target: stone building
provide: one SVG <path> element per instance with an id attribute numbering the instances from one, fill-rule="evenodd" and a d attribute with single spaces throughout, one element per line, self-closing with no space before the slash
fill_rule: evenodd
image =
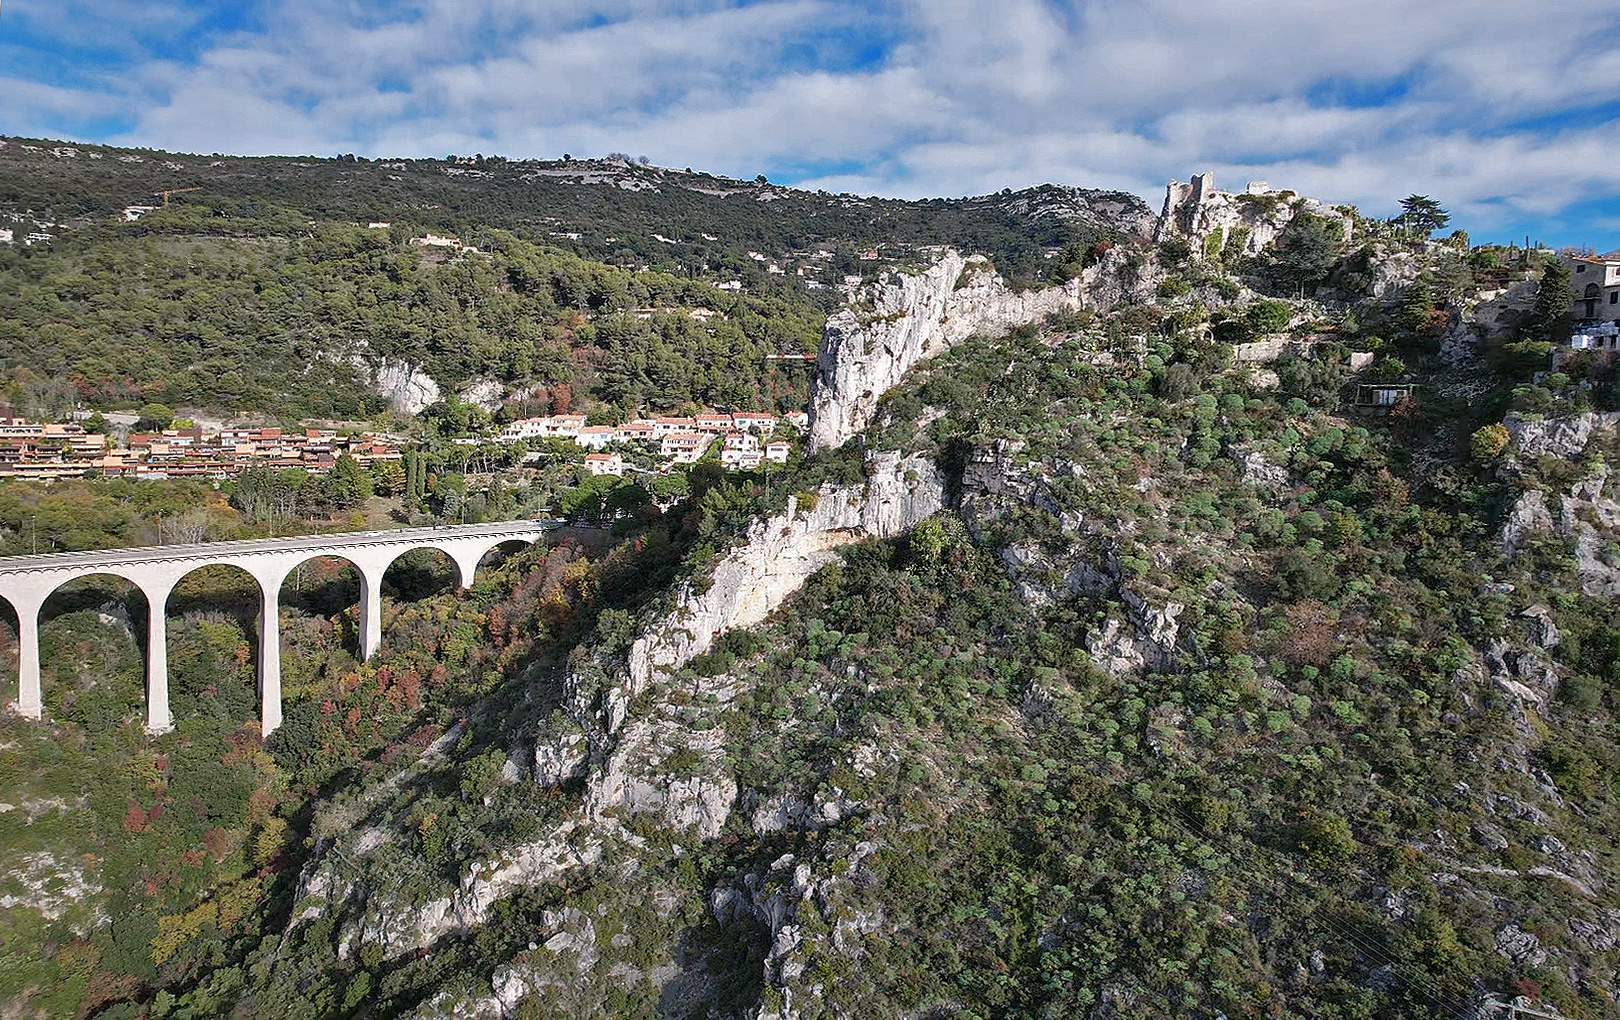
<path id="1" fill-rule="evenodd" d="M 1601 255 L 1583 255 L 1568 253 L 1560 255 L 1569 271 L 1574 300 L 1571 311 L 1574 318 L 1583 321 L 1620 321 L 1620 249 Z"/>

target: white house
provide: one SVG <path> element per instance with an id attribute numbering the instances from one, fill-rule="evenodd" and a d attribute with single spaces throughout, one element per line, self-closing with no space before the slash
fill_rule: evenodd
<path id="1" fill-rule="evenodd" d="M 618 439 L 618 430 L 611 426 L 600 426 L 585 426 L 579 429 L 574 438 L 575 443 L 582 447 L 599 450 Z"/>
<path id="2" fill-rule="evenodd" d="M 590 453 L 585 456 L 585 467 L 588 473 L 593 476 L 609 475 L 616 476 L 622 476 L 624 472 L 624 463 L 618 453 Z"/>
<path id="3" fill-rule="evenodd" d="M 577 435 L 586 424 L 586 416 L 573 414 L 552 415 L 547 421 L 548 434 L 553 435 L 571 437 Z"/>
<path id="4" fill-rule="evenodd" d="M 756 413 L 746 412 L 732 415 L 732 421 L 736 428 L 769 436 L 774 429 L 778 421 L 777 416 L 766 413 Z"/>
<path id="5" fill-rule="evenodd" d="M 653 428 L 655 436 L 662 437 L 672 434 L 690 432 L 694 430 L 695 419 L 687 417 L 679 417 L 661 416 L 654 420 Z"/>
<path id="6" fill-rule="evenodd" d="M 758 466 L 762 459 L 758 441 L 754 435 L 742 432 L 731 432 L 726 435 L 720 460 L 724 467 L 750 469 Z"/>
<path id="7" fill-rule="evenodd" d="M 564 414 L 545 417 L 532 417 L 511 422 L 498 434 L 497 441 L 505 443 L 542 437 L 576 437 L 585 426 L 586 415 Z"/>
<path id="8" fill-rule="evenodd" d="M 791 449 L 791 444 L 786 441 L 779 440 L 766 444 L 764 451 L 765 460 L 771 463 L 784 464 L 788 462 Z"/>
<path id="9" fill-rule="evenodd" d="M 783 416 L 784 420 L 798 430 L 803 431 L 808 428 L 809 422 L 809 416 L 807 412 L 803 411 L 790 411 Z"/>
<path id="10" fill-rule="evenodd" d="M 662 456 L 672 457 L 676 464 L 687 464 L 696 463 L 702 457 L 716 437 L 712 433 L 690 432 L 670 432 L 661 437 L 660 451 Z"/>
<path id="11" fill-rule="evenodd" d="M 544 417 L 531 417 L 511 422 L 503 428 L 497 437 L 498 441 L 507 443 L 541 437 L 547 434 L 549 419 Z"/>

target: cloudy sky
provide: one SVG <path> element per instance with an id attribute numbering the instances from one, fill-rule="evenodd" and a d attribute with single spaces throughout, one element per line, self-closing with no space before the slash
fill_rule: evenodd
<path id="1" fill-rule="evenodd" d="M 659 163 L 837 190 L 911 197 L 974 194 L 1050 181 L 1133 190 L 1158 206 L 1166 179 L 1211 168 L 1223 187 L 1258 178 L 1384 215 L 1412 191 L 1436 196 L 1478 240 L 1522 238 L 1620 248 L 1620 0 L 935 0 L 111 0 L 4 0 L 0 12 L 0 132 L 202 152 L 440 156 L 451 153 L 543 157 L 624 151 Z"/>

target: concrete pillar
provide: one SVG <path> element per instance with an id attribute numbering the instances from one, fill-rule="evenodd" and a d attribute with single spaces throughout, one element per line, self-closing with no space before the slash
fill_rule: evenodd
<path id="1" fill-rule="evenodd" d="M 463 590 L 474 584 L 476 570 L 482 558 L 498 547 L 502 542 L 490 542 L 486 539 L 454 544 L 447 543 L 443 549 L 456 564 L 458 576 L 458 588 Z"/>
<path id="2" fill-rule="evenodd" d="M 448 544 L 444 551 L 451 557 L 456 567 L 458 590 L 465 590 L 474 582 L 476 569 L 480 560 L 494 546 L 472 545 L 463 543 L 452 545 Z"/>
<path id="3" fill-rule="evenodd" d="M 147 676 L 147 731 L 154 734 L 168 732 L 173 726 L 168 694 L 166 631 L 166 604 L 171 584 L 143 588 L 147 599 L 149 622 Z"/>
<path id="4" fill-rule="evenodd" d="M 42 704 L 38 636 L 38 620 L 42 602 L 26 598 L 17 598 L 12 601 L 18 617 L 19 663 L 19 696 L 17 704 L 18 712 L 24 717 L 37 720 L 42 719 Z"/>
<path id="5" fill-rule="evenodd" d="M 261 732 L 266 738 L 280 726 L 282 718 L 280 663 L 279 608 L 279 583 L 269 583 L 261 577 L 262 606 L 260 616 L 259 655 L 259 685 L 261 700 Z"/>
<path id="6" fill-rule="evenodd" d="M 380 648 L 382 624 L 381 617 L 380 592 L 385 565 L 369 567 L 356 564 L 361 577 L 361 598 L 359 609 L 360 652 L 362 661 L 369 660 Z"/>

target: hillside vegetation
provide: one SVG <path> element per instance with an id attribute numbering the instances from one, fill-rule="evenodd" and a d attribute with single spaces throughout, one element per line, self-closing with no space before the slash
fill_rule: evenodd
<path id="1" fill-rule="evenodd" d="M 1258 254 L 1204 236 L 1086 253 L 1088 307 L 961 343 L 918 365 L 853 441 L 771 476 L 695 470 L 668 510 L 647 505 L 591 539 L 517 553 L 457 595 L 429 561 L 390 576 L 382 654 L 354 662 L 352 580 L 315 573 L 284 618 L 286 725 L 262 743 L 252 719 L 251 603 L 218 578 L 173 608 L 176 732 L 152 738 L 139 731 L 140 608 L 92 587 L 57 600 L 44 627 L 48 723 L 0 722 L 1 862 L 0 993 L 15 1016 L 898 1018 L 1212 1017 L 1425 1018 L 1480 1016 L 1519 995 L 1543 1013 L 1597 1020 L 1620 1004 L 1620 896 L 1611 884 L 1620 832 L 1620 629 L 1609 611 L 1620 573 L 1607 463 L 1619 454 L 1613 365 L 1587 358 L 1546 373 L 1550 344 L 1569 327 L 1556 264 L 1545 255 L 1470 246 L 1344 213 L 1340 224 L 1299 216 Z M 582 389 L 616 407 L 639 368 L 631 350 L 604 344 Z M 491 245 L 516 301 L 545 306 L 512 280 L 523 258 L 584 265 L 510 233 Z M 670 280 L 669 300 L 750 315 L 700 282 L 626 273 L 626 287 Z M 897 538 L 870 537 L 906 500 L 937 511 Z M 692 388 L 765 384 L 702 371 L 683 365 Z M 612 314 L 563 325 L 560 343 L 605 330 Z M 364 250 L 368 234 L 333 226 L 331 243 Z M 1374 386 L 1411 388 L 1391 405 L 1361 398 Z M 900 269 L 872 284 L 905 289 Z"/>
<path id="2" fill-rule="evenodd" d="M 366 418 L 387 407 L 371 383 L 381 365 L 419 369 L 447 388 L 486 378 L 548 406 L 553 389 L 632 412 L 668 410 L 694 404 L 766 409 L 803 401 L 804 379 L 772 370 L 763 354 L 814 350 L 822 314 L 803 296 L 735 296 L 694 280 L 611 267 L 500 233 L 487 237 L 488 253 L 445 263 L 383 232 L 336 225 L 297 228 L 296 235 L 254 236 L 266 221 L 247 220 L 222 237 L 211 232 L 206 216 L 190 209 L 156 213 L 129 227 L 96 227 L 69 234 L 45 250 L 0 251 L 0 354 L 12 368 L 14 403 L 30 411 L 60 411 L 75 401 L 116 409 L 156 401 L 221 413 L 268 412 L 294 422 L 301 417 Z M 691 317 L 691 308 L 715 312 L 712 326 Z"/>
<path id="3" fill-rule="evenodd" d="M 507 397 L 548 396 L 553 387 L 628 414 L 694 405 L 763 409 L 803 405 L 803 368 L 774 369 L 762 360 L 766 353 L 813 353 L 826 306 L 845 274 L 862 274 L 861 249 L 887 245 L 885 260 L 914 258 L 917 246 L 953 244 L 991 253 L 1009 277 L 1044 280 L 1092 243 L 1146 229 L 1152 217 L 1133 195 L 1051 187 L 976 199 L 912 202 L 812 193 L 617 160 L 530 162 L 472 159 L 389 161 L 195 156 L 7 138 L 0 141 L 0 209 L 21 237 L 37 229 L 54 236 L 48 244 L 0 246 L 0 356 L 10 368 L 12 403 L 28 413 L 52 413 L 75 401 L 113 409 L 155 400 L 214 413 L 265 412 L 285 417 L 367 417 L 385 405 L 372 381 L 385 365 L 419 370 L 447 390 L 492 379 Z M 455 236 L 481 254 L 408 245 L 432 230 Z M 131 205 L 159 206 L 127 224 L 120 212 Z M 718 282 L 746 287 L 743 294 L 713 289 Z M 693 320 L 692 309 L 718 313 L 714 320 Z"/>

